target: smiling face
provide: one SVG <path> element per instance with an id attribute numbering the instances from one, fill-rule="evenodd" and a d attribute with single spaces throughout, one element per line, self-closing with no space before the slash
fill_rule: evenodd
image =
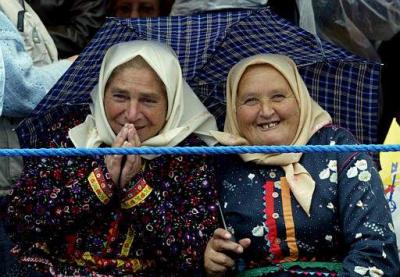
<path id="1" fill-rule="evenodd" d="M 160 9 L 159 0 L 116 0 L 113 8 L 115 16 L 127 18 L 152 17 L 157 17 L 160 13 Z"/>
<path id="2" fill-rule="evenodd" d="M 134 124 L 139 136 L 141 142 L 142 142 L 158 134 L 165 124 L 166 120 L 167 106 L 167 102 L 166 93 L 164 85 L 156 74 L 149 66 L 138 68 L 125 66 L 113 72 L 108 81 L 106 86 L 104 98 L 104 107 L 107 119 L 114 133 L 117 135 L 126 122 Z"/>
<path id="3" fill-rule="evenodd" d="M 236 101 L 236 116 L 240 133 L 253 145 L 290 145 L 295 137 L 299 122 L 300 113 L 299 106 L 289 84 L 280 72 L 271 66 L 267 65 L 254 65 L 247 68 L 240 80 L 238 87 L 238 93 Z"/>

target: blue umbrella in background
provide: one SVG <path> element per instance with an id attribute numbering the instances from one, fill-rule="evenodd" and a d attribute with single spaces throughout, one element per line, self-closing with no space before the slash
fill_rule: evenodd
<path id="1" fill-rule="evenodd" d="M 367 144 L 376 143 L 379 106 L 379 96 L 380 64 L 367 61 L 331 44 L 324 42 L 275 14 L 268 9 L 255 10 L 231 11 L 220 13 L 212 13 L 189 16 L 167 17 L 148 19 L 125 19 L 109 18 L 77 60 L 39 104 L 29 118 L 25 119 L 17 129 L 23 147 L 34 147 L 41 134 L 62 115 L 73 109 L 78 109 L 90 102 L 90 93 L 97 81 L 102 59 L 107 49 L 116 43 L 138 39 L 162 41 L 171 46 L 176 52 L 181 63 L 184 76 L 199 97 L 216 117 L 220 127 L 222 127 L 225 109 L 225 79 L 230 68 L 241 59 L 258 53 L 272 53 L 288 55 L 296 62 L 313 98 L 332 115 L 335 123 L 350 130 L 361 142 Z"/>

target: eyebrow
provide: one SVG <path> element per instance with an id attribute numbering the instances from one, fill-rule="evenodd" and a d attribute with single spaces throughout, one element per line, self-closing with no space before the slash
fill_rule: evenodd
<path id="1" fill-rule="evenodd" d="M 291 91 L 290 87 L 288 91 L 286 88 L 282 87 L 278 88 L 277 88 L 270 90 L 271 94 L 278 93 L 286 93 L 290 94 L 292 93 L 292 89 Z M 263 93 L 261 92 L 250 92 L 245 94 L 247 95 L 245 96 L 255 96 Z"/>
<path id="2" fill-rule="evenodd" d="M 251 92 L 250 93 L 246 93 L 246 95 L 242 95 L 242 98 L 244 96 L 248 97 L 249 96 L 255 96 L 260 94 L 261 93 Z"/>
<path id="3" fill-rule="evenodd" d="M 159 98 L 162 96 L 158 94 L 158 93 L 150 91 L 141 91 L 143 92 L 139 92 L 139 96 L 141 97 L 145 96 L 143 97 Z M 111 93 L 118 93 L 129 94 L 129 90 L 117 86 L 115 87 L 111 87 L 110 90 Z"/>
<path id="4" fill-rule="evenodd" d="M 161 98 L 161 95 L 157 94 L 159 93 L 151 92 L 140 92 L 139 95 L 143 97 L 143 96 L 147 97 L 156 98 Z"/>

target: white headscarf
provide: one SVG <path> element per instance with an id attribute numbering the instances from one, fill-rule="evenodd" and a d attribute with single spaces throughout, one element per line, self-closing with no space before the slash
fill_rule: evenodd
<path id="1" fill-rule="evenodd" d="M 215 119 L 197 97 L 183 78 L 179 62 L 172 49 L 165 45 L 154 41 L 133 41 L 120 43 L 111 47 L 107 52 L 103 60 L 99 76 L 99 81 L 96 87 L 92 90 L 91 96 L 93 103 L 91 106 L 91 114 L 88 115 L 84 123 L 74 127 L 69 132 L 70 139 L 76 147 L 97 147 L 103 143 L 111 146 L 115 139 L 116 135 L 109 124 L 104 109 L 104 97 L 105 87 L 108 79 L 115 68 L 120 65 L 127 62 L 137 56 L 141 56 L 151 67 L 157 74 L 164 84 L 166 89 L 168 105 L 165 125 L 157 135 L 143 142 L 141 146 L 174 146 L 178 144 L 192 133 L 198 134 L 201 139 L 208 145 L 213 145 L 217 142 L 207 133 L 211 130 L 217 130 Z M 145 156 L 144 158 L 151 159 L 157 156 Z"/>

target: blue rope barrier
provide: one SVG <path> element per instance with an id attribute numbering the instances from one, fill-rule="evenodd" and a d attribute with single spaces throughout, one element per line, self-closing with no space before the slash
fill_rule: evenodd
<path id="1" fill-rule="evenodd" d="M 121 148 L 41 148 L 33 149 L 29 148 L 15 149 L 0 149 L 0 156 L 38 156 L 42 157 L 63 156 L 77 156 L 110 155 L 114 154 L 125 155 L 137 154 L 144 155 L 177 154 L 185 155 L 192 154 L 207 154 L 211 155 L 222 154 L 266 153 L 304 153 L 319 152 L 323 153 L 330 152 L 393 152 L 400 151 L 400 145 L 393 144 L 389 145 L 369 144 L 371 145 L 317 145 L 295 146 L 286 146 L 282 145 L 278 146 L 226 146 L 204 147 L 143 147 Z"/>

